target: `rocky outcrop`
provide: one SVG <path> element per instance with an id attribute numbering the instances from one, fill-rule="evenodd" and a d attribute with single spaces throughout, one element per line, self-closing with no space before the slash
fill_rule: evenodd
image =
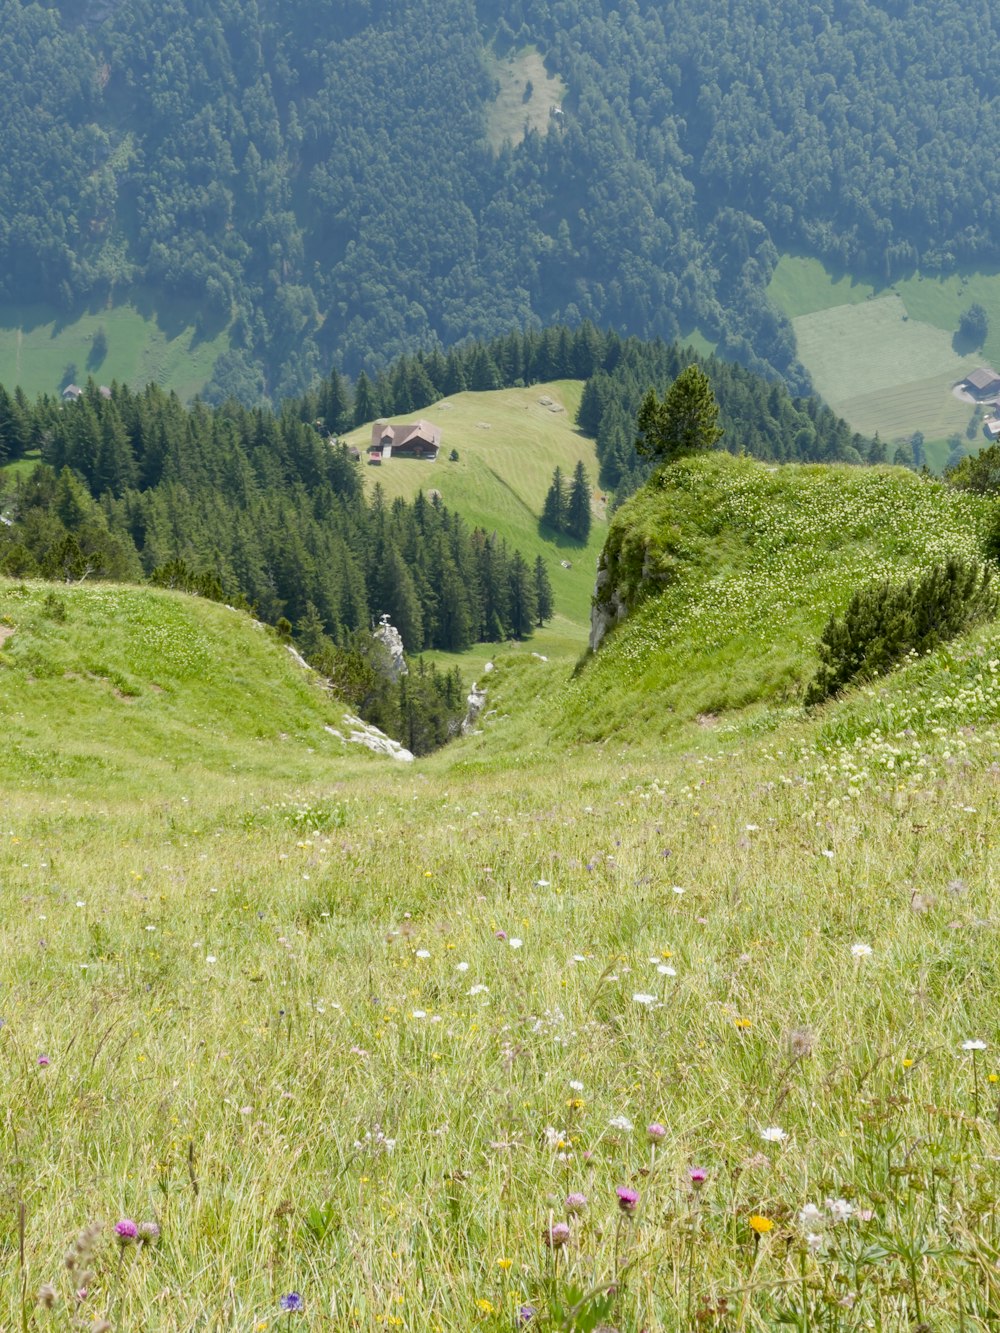
<path id="1" fill-rule="evenodd" d="M 343 724 L 348 735 L 331 726 L 326 726 L 324 730 L 346 743 L 360 744 L 374 753 L 386 756 L 402 762 L 413 762 L 414 756 L 410 751 L 378 729 L 352 714 L 344 714 Z"/>
<path id="2" fill-rule="evenodd" d="M 461 735 L 468 735 L 475 734 L 476 726 L 485 705 L 487 694 L 486 688 L 481 688 L 474 681 L 467 699 L 467 713 L 461 724 Z"/>
<path id="3" fill-rule="evenodd" d="M 628 606 L 618 589 L 610 586 L 610 573 L 606 566 L 602 555 L 596 578 L 591 613 L 591 625 L 589 639 L 590 652 L 596 652 L 608 631 L 628 616 Z"/>
<path id="4" fill-rule="evenodd" d="M 391 623 L 388 615 L 382 615 L 379 626 L 373 632 L 373 638 L 385 648 L 386 659 L 385 673 L 393 683 L 408 674 L 408 667 L 405 660 L 403 644 L 400 633 Z"/>

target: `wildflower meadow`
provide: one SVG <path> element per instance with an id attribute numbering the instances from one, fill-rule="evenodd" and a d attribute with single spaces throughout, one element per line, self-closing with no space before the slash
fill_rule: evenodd
<path id="1" fill-rule="evenodd" d="M 6 763 L 0 814 L 0 877 L 6 909 L 0 956 L 0 1038 L 5 1113 L 0 1121 L 0 1327 L 13 1330 L 550 1330 L 989 1329 L 1000 1309 L 1000 973 L 997 962 L 998 629 L 990 625 L 812 713 L 777 695 L 759 712 L 635 722 L 597 743 L 570 734 L 587 676 L 521 652 L 497 652 L 483 733 L 409 766 L 349 750 L 330 734 L 332 701 L 248 617 L 174 594 L 136 589 L 66 589 L 63 618 L 47 612 L 45 586 L 0 584 L 0 717 Z"/>

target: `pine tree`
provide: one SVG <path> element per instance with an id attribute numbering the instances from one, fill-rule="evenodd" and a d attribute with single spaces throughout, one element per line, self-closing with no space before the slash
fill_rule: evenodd
<path id="1" fill-rule="evenodd" d="M 360 426 L 377 419 L 380 413 L 373 385 L 363 370 L 359 375 L 355 388 L 353 420 L 355 427 Z"/>
<path id="2" fill-rule="evenodd" d="M 307 600 L 304 614 L 295 627 L 296 638 L 303 654 L 309 662 L 314 662 L 324 653 L 333 648 L 333 642 L 326 633 L 326 628 L 322 617 L 316 606 L 311 600 Z"/>
<path id="3" fill-rule="evenodd" d="M 542 522 L 554 532 L 563 533 L 566 524 L 567 500 L 565 485 L 561 469 L 557 466 L 554 472 L 551 484 L 543 505 Z"/>
<path id="4" fill-rule="evenodd" d="M 637 418 L 638 434 L 635 444 L 638 453 L 662 461 L 670 461 L 693 452 L 711 449 L 724 433 L 717 424 L 719 408 L 707 376 L 697 365 L 692 364 L 681 371 L 662 401 L 658 399 L 655 390 L 650 389 L 643 401 Z"/>
<path id="5" fill-rule="evenodd" d="M 460 354 L 453 350 L 448 353 L 446 364 L 446 369 L 444 385 L 444 393 L 448 396 L 467 391 L 468 386 L 466 373 Z"/>
<path id="6" fill-rule="evenodd" d="M 591 513 L 591 489 L 589 479 L 581 460 L 575 468 L 566 503 L 565 530 L 576 539 L 585 543 L 589 538 L 592 518 Z"/>
<path id="7" fill-rule="evenodd" d="M 537 624 L 539 628 L 552 617 L 554 608 L 553 592 L 543 557 L 539 554 L 536 558 L 533 572 L 536 603 Z"/>
<path id="8" fill-rule="evenodd" d="M 537 612 L 537 601 L 532 574 L 519 550 L 515 552 L 509 563 L 509 574 L 510 623 L 514 635 L 519 639 L 532 636 Z"/>
<path id="9" fill-rule="evenodd" d="M 335 367 L 323 385 L 319 397 L 319 412 L 329 432 L 336 434 L 348 429 L 353 418 L 349 389 L 343 377 Z"/>
<path id="10" fill-rule="evenodd" d="M 487 391 L 501 388 L 501 378 L 497 366 L 482 344 L 477 344 L 474 352 L 469 370 L 469 387 L 475 391 Z"/>

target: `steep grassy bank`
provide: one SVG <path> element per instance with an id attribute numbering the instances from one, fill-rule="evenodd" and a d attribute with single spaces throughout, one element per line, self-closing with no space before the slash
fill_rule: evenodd
<path id="1" fill-rule="evenodd" d="M 615 633 L 567 693 L 565 729 L 594 738 L 671 730 L 676 724 L 760 704 L 776 707 L 796 701 L 816 666 L 815 643 L 829 615 L 843 607 L 856 586 L 913 571 L 947 555 L 981 556 L 988 504 L 901 469 L 815 466 L 766 467 L 749 460 L 715 454 L 675 464 L 616 514 L 607 542 L 611 578 L 603 596 L 616 587 L 638 610 Z"/>

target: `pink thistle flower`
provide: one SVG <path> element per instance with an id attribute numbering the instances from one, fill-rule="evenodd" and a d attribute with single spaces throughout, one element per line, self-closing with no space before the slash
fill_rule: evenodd
<path id="1" fill-rule="evenodd" d="M 123 1246 L 133 1244 L 139 1236 L 139 1229 L 134 1220 L 126 1218 L 117 1222 L 114 1229 L 117 1238 Z"/>
<path id="2" fill-rule="evenodd" d="M 650 1142 L 654 1144 L 662 1142 L 667 1135 L 667 1128 L 658 1122 L 655 1122 L 647 1126 L 647 1136 Z"/>
<path id="3" fill-rule="evenodd" d="M 616 1193 L 620 1210 L 625 1214 L 629 1216 L 633 1215 L 637 1209 L 639 1201 L 639 1193 L 631 1188 L 619 1185 L 616 1189 Z"/>
<path id="4" fill-rule="evenodd" d="M 558 1222 L 546 1226 L 543 1232 L 543 1242 L 552 1249 L 560 1248 L 568 1242 L 571 1232 L 569 1225 L 564 1222 Z"/>
<path id="5" fill-rule="evenodd" d="M 699 1190 L 705 1182 L 708 1174 L 705 1168 L 695 1166 L 688 1169 L 688 1173 L 691 1184 L 695 1190 Z"/>
<path id="6" fill-rule="evenodd" d="M 565 1208 L 568 1215 L 578 1215 L 584 1212 L 588 1205 L 589 1201 L 586 1195 L 580 1192 L 572 1192 L 566 1197 L 565 1204 Z"/>

